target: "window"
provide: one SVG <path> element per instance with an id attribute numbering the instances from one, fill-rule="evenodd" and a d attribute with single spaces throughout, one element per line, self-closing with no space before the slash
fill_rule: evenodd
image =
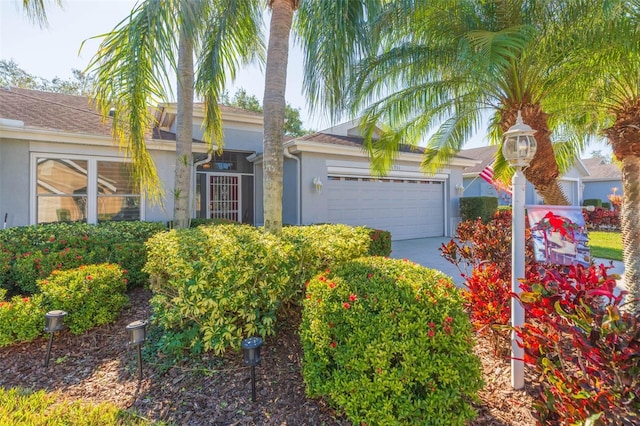
<path id="1" fill-rule="evenodd" d="M 33 170 L 33 196 L 32 223 L 41 223 L 67 221 L 85 221 L 91 223 L 106 220 L 138 220 L 142 218 L 140 194 L 130 172 L 130 164 L 115 159 L 95 158 L 84 158 L 77 156 L 61 156 L 50 154 L 32 154 Z"/>

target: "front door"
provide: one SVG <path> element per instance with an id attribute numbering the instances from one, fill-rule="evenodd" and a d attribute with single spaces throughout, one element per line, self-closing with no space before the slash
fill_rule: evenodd
<path id="1" fill-rule="evenodd" d="M 208 174 L 207 209 L 207 218 L 213 218 L 226 219 L 238 222 L 242 221 L 241 214 L 242 210 L 241 195 L 240 176 L 227 174 L 221 175 Z"/>

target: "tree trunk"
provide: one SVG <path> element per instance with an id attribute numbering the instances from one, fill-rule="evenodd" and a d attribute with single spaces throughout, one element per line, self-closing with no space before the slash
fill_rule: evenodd
<path id="1" fill-rule="evenodd" d="M 640 198 L 640 96 L 635 102 L 631 100 L 626 103 L 627 107 L 618 113 L 614 126 L 605 131 L 607 137 L 617 158 L 622 162 L 622 177 L 623 197 L 620 220 L 623 245 L 624 277 L 624 284 L 629 293 L 627 299 L 630 303 L 630 310 L 640 310 Z"/>
<path id="2" fill-rule="evenodd" d="M 175 166 L 174 205 L 173 223 L 175 228 L 188 228 L 190 217 L 189 200 L 191 191 L 192 145 L 192 134 L 194 86 L 193 42 L 181 31 L 179 43 L 177 77 L 176 159 Z"/>
<path id="3" fill-rule="evenodd" d="M 551 133 L 547 126 L 548 117 L 537 104 L 513 105 L 503 113 L 501 124 L 503 133 L 515 124 L 518 109 L 520 109 L 524 123 L 536 131 L 535 136 L 537 147 L 536 153 L 529 167 L 523 170 L 524 174 L 528 181 L 532 183 L 538 193 L 543 199 L 545 205 L 570 205 L 558 181 L 559 173 L 551 140 Z"/>
<path id="4" fill-rule="evenodd" d="M 264 226 L 267 231 L 273 233 L 279 233 L 282 227 L 283 169 L 283 134 L 285 111 L 285 95 L 289 40 L 295 3 L 294 0 L 274 0 L 270 2 L 272 11 L 265 77 L 265 89 L 263 103 L 264 112 L 263 173 L 263 194 Z"/>

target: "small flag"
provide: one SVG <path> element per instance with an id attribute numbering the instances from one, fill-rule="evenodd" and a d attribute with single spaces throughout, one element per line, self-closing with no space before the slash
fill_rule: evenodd
<path id="1" fill-rule="evenodd" d="M 491 165 L 487 165 L 480 173 L 479 176 L 487 182 L 496 188 L 497 190 L 505 192 L 510 195 L 512 195 L 512 192 L 509 186 L 506 185 L 500 181 L 494 178 L 494 171 Z"/>

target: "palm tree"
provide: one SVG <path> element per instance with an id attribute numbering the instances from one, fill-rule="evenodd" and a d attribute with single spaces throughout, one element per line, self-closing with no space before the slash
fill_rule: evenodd
<path id="1" fill-rule="evenodd" d="M 129 17 L 119 23 L 113 31 L 105 35 L 99 49 L 87 68 L 97 76 L 92 96 L 105 118 L 110 111 L 113 118 L 113 134 L 132 161 L 135 174 L 152 200 L 160 200 L 161 189 L 156 170 L 145 145 L 145 137 L 155 121 L 151 107 L 158 102 L 169 98 L 171 85 L 170 79 L 171 71 L 177 74 L 177 108 L 176 161 L 174 196 L 174 226 L 187 227 L 189 222 L 188 200 L 191 188 L 191 151 L 194 90 L 202 97 L 205 107 L 205 139 L 209 142 L 214 141 L 221 148 L 223 144 L 220 111 L 218 102 L 224 94 L 224 87 L 227 76 L 233 77 L 239 65 L 254 60 L 262 52 L 261 23 L 261 10 L 257 1 L 221 0 L 181 1 L 146 0 L 136 7 Z M 197 73 L 194 77 L 194 50 L 198 57 Z"/>
<path id="2" fill-rule="evenodd" d="M 23 9 L 29 19 L 33 22 L 38 24 L 42 27 L 47 27 L 47 21 L 45 1 L 43 0 L 22 0 Z M 61 0 L 56 0 L 53 2 L 59 6 L 63 5 Z"/>
<path id="3" fill-rule="evenodd" d="M 564 118 L 554 113 L 562 106 L 555 95 L 564 82 L 574 76 L 560 66 L 564 61 L 567 46 L 562 43 L 571 26 L 595 19 L 602 9 L 592 2 L 593 10 L 585 9 L 589 2 L 504 0 L 482 1 L 473 0 L 428 2 L 415 0 L 392 2 L 380 19 L 377 30 L 384 34 L 384 45 L 376 56 L 365 59 L 359 67 L 351 105 L 356 110 L 366 105 L 364 122 L 369 141 L 368 145 L 376 167 L 381 170 L 388 169 L 400 143 L 414 144 L 429 137 L 423 167 L 432 172 L 445 165 L 452 156 L 459 152 L 470 137 L 481 130 L 483 115 L 490 114 L 489 136 L 492 144 L 501 144 L 503 132 L 516 123 L 517 112 L 521 111 L 524 122 L 536 130 L 537 154 L 524 174 L 547 204 L 558 205 L 569 204 L 557 180 L 558 176 L 569 168 L 586 142 L 586 138 L 563 124 Z M 378 141 L 370 140 L 376 125 L 385 121 L 390 128 Z M 507 173 L 506 165 L 499 149 L 496 173 Z M 557 143 L 560 136 L 564 143 Z"/>
<path id="4" fill-rule="evenodd" d="M 282 226 L 283 133 L 285 112 L 286 73 L 288 61 L 288 49 L 294 14 L 298 9 L 295 29 L 305 53 L 304 68 L 305 89 L 313 107 L 326 107 L 331 111 L 337 111 L 337 106 L 343 105 L 348 72 L 364 52 L 371 52 L 376 39 L 364 29 L 381 8 L 382 0 L 354 0 L 346 1 L 324 0 L 268 0 L 271 13 L 263 105 L 264 109 L 264 138 L 263 181 L 264 193 L 263 200 L 265 230 L 278 234 Z"/>
<path id="5" fill-rule="evenodd" d="M 601 129 L 612 148 L 614 154 L 621 165 L 622 176 L 623 198 L 620 220 L 623 244 L 623 257 L 625 273 L 625 284 L 629 294 L 628 300 L 632 309 L 640 310 L 640 89 L 640 1 L 623 1 L 613 10 L 617 13 L 607 22 L 587 28 L 585 36 L 591 40 L 591 46 L 587 49 L 575 51 L 569 64 L 585 71 L 567 89 L 571 107 L 582 115 L 594 118 L 585 124 L 596 123 L 600 129 L 589 126 L 584 131 L 593 133 Z"/>

